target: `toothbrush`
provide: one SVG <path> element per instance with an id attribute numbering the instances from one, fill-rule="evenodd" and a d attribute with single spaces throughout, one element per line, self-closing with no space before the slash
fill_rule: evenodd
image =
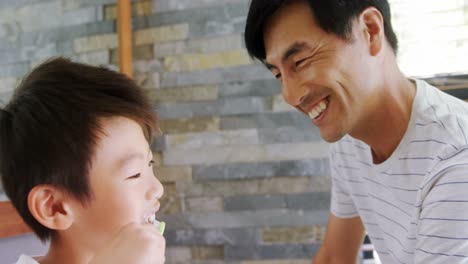
<path id="1" fill-rule="evenodd" d="M 147 219 L 147 223 L 151 224 L 157 228 L 159 228 L 159 231 L 162 236 L 164 234 L 165 226 L 166 225 L 165 222 L 156 220 L 155 214 L 151 214 Z"/>
<path id="2" fill-rule="evenodd" d="M 163 235 L 165 230 L 165 226 L 166 226 L 165 222 L 162 221 L 160 222 L 156 220 L 153 223 L 153 224 L 155 227 L 159 227 L 159 231 L 161 235 Z"/>

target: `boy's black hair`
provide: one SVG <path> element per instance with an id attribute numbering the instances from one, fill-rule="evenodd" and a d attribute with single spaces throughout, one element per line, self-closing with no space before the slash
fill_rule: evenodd
<path id="1" fill-rule="evenodd" d="M 156 125 L 156 117 L 149 102 L 141 88 L 123 74 L 107 69 L 73 62 L 63 58 L 55 58 L 38 66 L 21 82 L 8 105 L 0 111 L 0 174 L 5 192 L 20 215 L 42 241 L 49 239 L 53 231 L 40 224 L 32 215 L 28 208 L 28 195 L 33 187 L 43 184 L 52 185 L 66 192 L 85 204 L 92 198 L 88 175 L 97 142 L 102 135 L 100 119 L 119 116 L 126 117 L 140 124 L 149 142 Z"/>
<path id="2" fill-rule="evenodd" d="M 347 40 L 351 39 L 352 22 L 364 9 L 372 6 L 378 9 L 383 17 L 386 38 L 396 55 L 398 48 L 398 42 L 391 23 L 391 14 L 389 5 L 387 0 L 303 0 L 307 2 L 315 17 L 317 24 L 326 32 L 335 34 L 341 38 Z M 251 56 L 258 59 L 263 62 L 266 57 L 266 53 L 264 45 L 264 29 L 265 25 L 275 12 L 290 2 L 295 0 L 252 0 L 250 6 L 247 18 L 244 37 L 247 50 Z"/>

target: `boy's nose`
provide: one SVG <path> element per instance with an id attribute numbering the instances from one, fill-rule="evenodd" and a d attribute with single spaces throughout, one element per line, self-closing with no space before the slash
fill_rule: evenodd
<path id="1" fill-rule="evenodd" d="M 151 181 L 149 184 L 149 188 L 146 194 L 146 199 L 151 200 L 155 200 L 159 199 L 163 196 L 164 192 L 164 188 L 160 181 L 155 177 L 153 173 L 152 174 L 150 177 L 151 177 Z"/>

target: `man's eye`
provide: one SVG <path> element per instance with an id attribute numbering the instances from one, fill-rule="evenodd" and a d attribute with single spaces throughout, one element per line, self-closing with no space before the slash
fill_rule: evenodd
<path id="1" fill-rule="evenodd" d="M 304 61 L 306 61 L 307 58 L 305 58 L 300 60 L 299 60 L 295 62 L 295 66 L 297 67 L 301 65 Z"/>
<path id="2" fill-rule="evenodd" d="M 141 175 L 141 173 L 137 173 L 139 174 L 136 174 L 127 178 L 128 179 L 135 179 L 140 177 Z"/>
<path id="3" fill-rule="evenodd" d="M 279 74 L 276 74 L 274 75 L 276 79 L 280 80 L 279 79 L 281 78 L 281 74 L 277 73 Z"/>

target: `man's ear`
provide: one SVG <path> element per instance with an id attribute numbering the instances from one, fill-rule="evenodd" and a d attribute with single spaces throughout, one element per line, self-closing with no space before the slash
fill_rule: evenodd
<path id="1" fill-rule="evenodd" d="M 47 228 L 54 230 L 65 230 L 69 228 L 74 221 L 74 217 L 71 197 L 61 190 L 55 187 L 48 185 L 37 185 L 29 192 L 28 199 L 28 206 L 31 213 L 36 220 Z"/>
<path id="2" fill-rule="evenodd" d="M 375 56 L 380 53 L 386 41 L 385 33 L 384 28 L 384 21 L 382 15 L 379 10 L 374 7 L 369 7 L 364 9 L 359 16 L 359 25 L 361 29 L 364 29 L 364 36 L 369 46 L 369 51 L 372 56 Z"/>

